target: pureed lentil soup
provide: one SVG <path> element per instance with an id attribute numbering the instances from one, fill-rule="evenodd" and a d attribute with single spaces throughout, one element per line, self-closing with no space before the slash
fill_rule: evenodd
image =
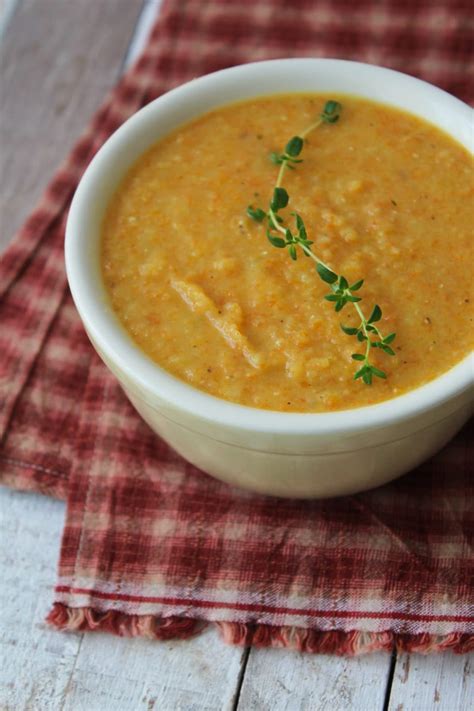
<path id="1" fill-rule="evenodd" d="M 257 99 L 220 108 L 184 126 L 157 143 L 136 162 L 113 197 L 103 225 L 102 271 L 113 308 L 127 331 L 147 355 L 175 376 L 213 395 L 242 404 L 281 411 L 310 412 L 338 410 L 380 402 L 410 390 L 438 376 L 462 359 L 473 346 L 471 276 L 473 168 L 469 152 L 435 127 L 407 113 L 354 97 L 296 94 Z M 366 318 L 375 302 L 382 307 L 381 332 L 397 332 L 394 358 L 372 348 L 371 361 L 386 372 L 387 380 L 375 379 L 371 386 L 353 378 L 358 365 L 350 355 L 365 351 L 363 344 L 342 332 L 340 324 L 356 327 L 360 321 L 350 303 L 338 314 L 323 297 L 329 290 L 316 274 L 313 261 L 303 255 L 293 262 L 285 249 L 275 249 L 267 240 L 264 227 L 245 216 L 249 202 L 267 210 L 278 170 L 268 158 L 272 151 L 282 151 L 288 140 L 311 124 L 331 97 L 344 105 L 337 125 L 324 124 L 308 136 L 296 170 L 287 170 L 283 182 L 290 195 L 290 205 L 279 214 L 292 221 L 291 210 L 302 215 L 316 255 L 351 282 L 365 278 L 360 294 Z"/>

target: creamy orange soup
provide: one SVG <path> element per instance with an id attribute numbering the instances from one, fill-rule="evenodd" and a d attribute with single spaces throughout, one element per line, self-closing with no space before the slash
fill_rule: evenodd
<path id="1" fill-rule="evenodd" d="M 102 257 L 104 280 L 114 309 L 126 330 L 149 357 L 178 378 L 213 395 L 245 405 L 282 411 L 313 412 L 351 408 L 387 400 L 433 379 L 461 360 L 473 347 L 472 261 L 473 167 L 469 153 L 437 128 L 404 112 L 353 97 L 300 94 L 259 99 L 224 107 L 187 124 L 156 144 L 136 162 L 113 197 L 104 221 Z M 278 170 L 269 159 L 271 151 L 281 151 L 289 139 L 313 122 L 329 98 L 338 99 L 344 107 L 336 125 L 323 125 L 308 137 L 300 157 L 305 161 L 284 176 L 291 203 L 281 214 L 291 220 L 290 211 L 301 213 L 318 257 L 352 282 L 364 277 L 361 305 L 368 316 L 375 302 L 384 310 L 380 326 L 384 335 L 396 330 L 395 358 L 372 349 L 372 362 L 387 373 L 387 380 L 376 379 L 371 386 L 353 378 L 357 365 L 350 355 L 364 350 L 356 339 L 343 334 L 339 325 L 358 326 L 358 317 L 350 304 L 338 315 L 323 297 L 329 289 L 316 275 L 312 261 L 302 256 L 292 262 L 287 251 L 270 246 L 263 226 L 245 216 L 248 203 L 267 209 Z"/>

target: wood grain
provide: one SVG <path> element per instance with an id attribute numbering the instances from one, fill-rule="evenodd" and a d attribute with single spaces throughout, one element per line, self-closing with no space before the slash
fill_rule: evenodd
<path id="1" fill-rule="evenodd" d="M 51 629 L 44 622 L 51 600 L 64 513 L 64 504 L 44 497 L 1 489 L 0 496 L 0 707 L 3 711 L 173 711 L 327 711 L 383 711 L 390 655 L 369 655 L 353 659 L 301 654 L 284 650 L 252 650 L 246 667 L 239 699 L 236 706 L 240 678 L 244 670 L 245 649 L 225 646 L 212 627 L 191 641 L 162 643 L 138 639 L 118 639 L 105 634 L 64 634 Z M 430 655 L 401 655 L 396 668 L 388 711 L 468 711 L 473 695 L 472 656 Z"/>
<path id="2" fill-rule="evenodd" d="M 0 147 L 0 247 L 6 244 L 35 205 L 57 165 L 61 162 L 95 110 L 116 81 L 142 5 L 142 0 L 20 0 L 9 22 L 0 46 Z"/>
<path id="3" fill-rule="evenodd" d="M 64 701 L 68 680 L 72 672 L 81 641 L 81 635 L 61 635 L 45 625 L 44 618 L 49 609 L 51 597 L 51 584 L 55 577 L 55 566 L 58 554 L 58 545 L 64 520 L 64 504 L 40 496 L 0 490 L 0 567 L 1 573 L 0 598 L 0 709 L 7 711 L 57 711 Z"/>
<path id="4" fill-rule="evenodd" d="M 474 707 L 474 670 L 473 666 L 474 658 L 473 654 L 460 656 L 448 653 L 427 656 L 414 654 L 402 654 L 398 656 L 390 697 L 389 711 L 471 711 Z"/>
<path id="5" fill-rule="evenodd" d="M 380 711 L 383 707 L 390 664 L 390 654 L 377 654 L 351 658 L 306 654 L 268 649 L 251 649 L 242 686 L 238 708 L 242 711 L 253 709 L 260 711 L 340 711 Z"/>
<path id="6" fill-rule="evenodd" d="M 60 634 L 43 623 L 49 608 L 64 517 L 64 504 L 39 496 L 0 489 L 0 710 L 5 711 L 198 711 L 359 711 L 383 711 L 390 663 L 389 655 L 374 655 L 353 659 L 305 655 L 283 650 L 246 650 L 225 646 L 213 628 L 191 641 L 163 643 L 116 638 L 97 634 Z M 0 246 L 5 245 L 37 201 L 49 178 L 124 67 L 139 54 L 161 0 L 107 0 L 0 0 L 0 32 L 5 32 L 0 47 L 0 171 Z M 397 661 L 388 711 L 468 711 L 473 694 L 472 657 L 401 655 Z"/>
<path id="7" fill-rule="evenodd" d="M 13 16 L 15 9 L 17 5 L 20 0 L 0 0 L 0 41 L 2 36 L 5 32 L 7 28 L 11 18 Z"/>
<path id="8" fill-rule="evenodd" d="M 150 33 L 152 26 L 160 11 L 163 0 L 143 0 L 143 4 L 142 9 L 136 24 L 134 34 L 126 53 L 123 64 L 123 69 L 125 70 L 130 67 L 140 54 Z"/>
<path id="9" fill-rule="evenodd" d="M 213 627 L 191 640 L 162 643 L 140 639 L 117 638 L 101 633 L 73 634 L 60 633 L 46 625 L 44 619 L 52 602 L 52 587 L 64 518 L 64 504 L 45 497 L 0 489 L 0 710 L 7 711 L 174 711 L 232 711 L 245 654 L 242 648 L 225 646 Z"/>
<path id="10" fill-rule="evenodd" d="M 88 711 L 152 711 L 174 711 L 179 708 L 188 711 L 231 711 L 244 655 L 244 649 L 224 645 L 214 628 L 209 628 L 192 640 L 163 643 L 141 639 L 113 640 L 109 635 L 95 634 L 86 634 L 77 657 L 77 661 L 69 681 L 67 700 L 63 711 L 75 711 L 82 708 Z"/>

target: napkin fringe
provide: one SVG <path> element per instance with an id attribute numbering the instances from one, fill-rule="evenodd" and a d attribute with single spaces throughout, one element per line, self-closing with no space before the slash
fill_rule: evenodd
<path id="1" fill-rule="evenodd" d="M 103 612 L 88 607 L 82 608 L 72 608 L 60 603 L 54 603 L 53 607 L 45 620 L 49 623 L 62 631 L 102 631 L 125 637 L 132 637 L 141 636 L 151 639 L 165 640 L 176 639 L 186 639 L 200 632 L 207 625 L 205 621 L 181 617 L 174 617 L 160 618 L 154 615 L 136 615 L 114 610 Z"/>
<path id="2" fill-rule="evenodd" d="M 263 647 L 286 648 L 303 652 L 350 656 L 354 656 L 379 651 L 391 652 L 395 649 L 401 652 L 413 652 L 425 654 L 446 651 L 450 651 L 459 654 L 464 654 L 474 650 L 474 635 L 459 633 L 451 633 L 446 635 L 420 634 L 399 634 L 388 631 L 379 632 L 332 630 L 328 631 L 285 626 L 253 625 L 225 622 L 216 624 L 220 629 L 226 643 L 248 646 Z"/>
<path id="3" fill-rule="evenodd" d="M 397 634 L 389 631 L 377 632 L 331 630 L 327 631 L 295 627 L 227 622 L 215 622 L 225 642 L 232 645 L 262 647 L 286 648 L 303 652 L 351 656 L 380 651 L 391 652 L 394 648 L 401 652 L 413 652 L 425 654 L 446 651 L 463 654 L 474 650 L 474 634 L 452 633 L 445 635 L 421 634 Z M 136 615 L 114 610 L 102 612 L 89 607 L 81 608 L 71 608 L 57 601 L 47 617 L 47 622 L 63 631 L 101 631 L 128 637 L 141 636 L 158 640 L 185 639 L 200 633 L 209 623 L 202 620 L 180 617 L 161 618 L 154 615 Z"/>

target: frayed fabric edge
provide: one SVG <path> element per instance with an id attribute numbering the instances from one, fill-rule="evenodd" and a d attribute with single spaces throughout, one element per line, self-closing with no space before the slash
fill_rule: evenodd
<path id="1" fill-rule="evenodd" d="M 208 624 L 204 621 L 190 618 L 178 617 L 159 618 L 153 615 L 130 615 L 120 611 L 112 610 L 105 612 L 99 611 L 89 607 L 75 608 L 56 602 L 46 619 L 48 623 L 63 631 L 100 631 L 126 637 L 135 637 L 139 636 L 158 640 L 185 639 L 197 634 Z"/>
<path id="2" fill-rule="evenodd" d="M 249 624 L 229 622 L 209 622 L 190 618 L 178 617 L 160 618 L 153 615 L 132 615 L 113 610 L 103 612 L 89 608 L 72 608 L 60 603 L 55 603 L 47 618 L 48 623 L 62 631 L 101 631 L 128 637 L 140 636 L 157 640 L 186 639 L 198 634 L 210 624 L 216 625 L 224 641 L 230 645 L 282 648 L 303 652 L 347 656 L 353 656 L 379 651 L 391 652 L 395 649 L 399 651 L 426 654 L 449 651 L 459 654 L 464 654 L 474 650 L 474 635 L 457 633 L 440 636 L 429 634 L 399 634 L 388 631 L 384 632 L 345 631 L 339 630 L 321 631 L 296 627 L 280 627 L 261 624 Z"/>

